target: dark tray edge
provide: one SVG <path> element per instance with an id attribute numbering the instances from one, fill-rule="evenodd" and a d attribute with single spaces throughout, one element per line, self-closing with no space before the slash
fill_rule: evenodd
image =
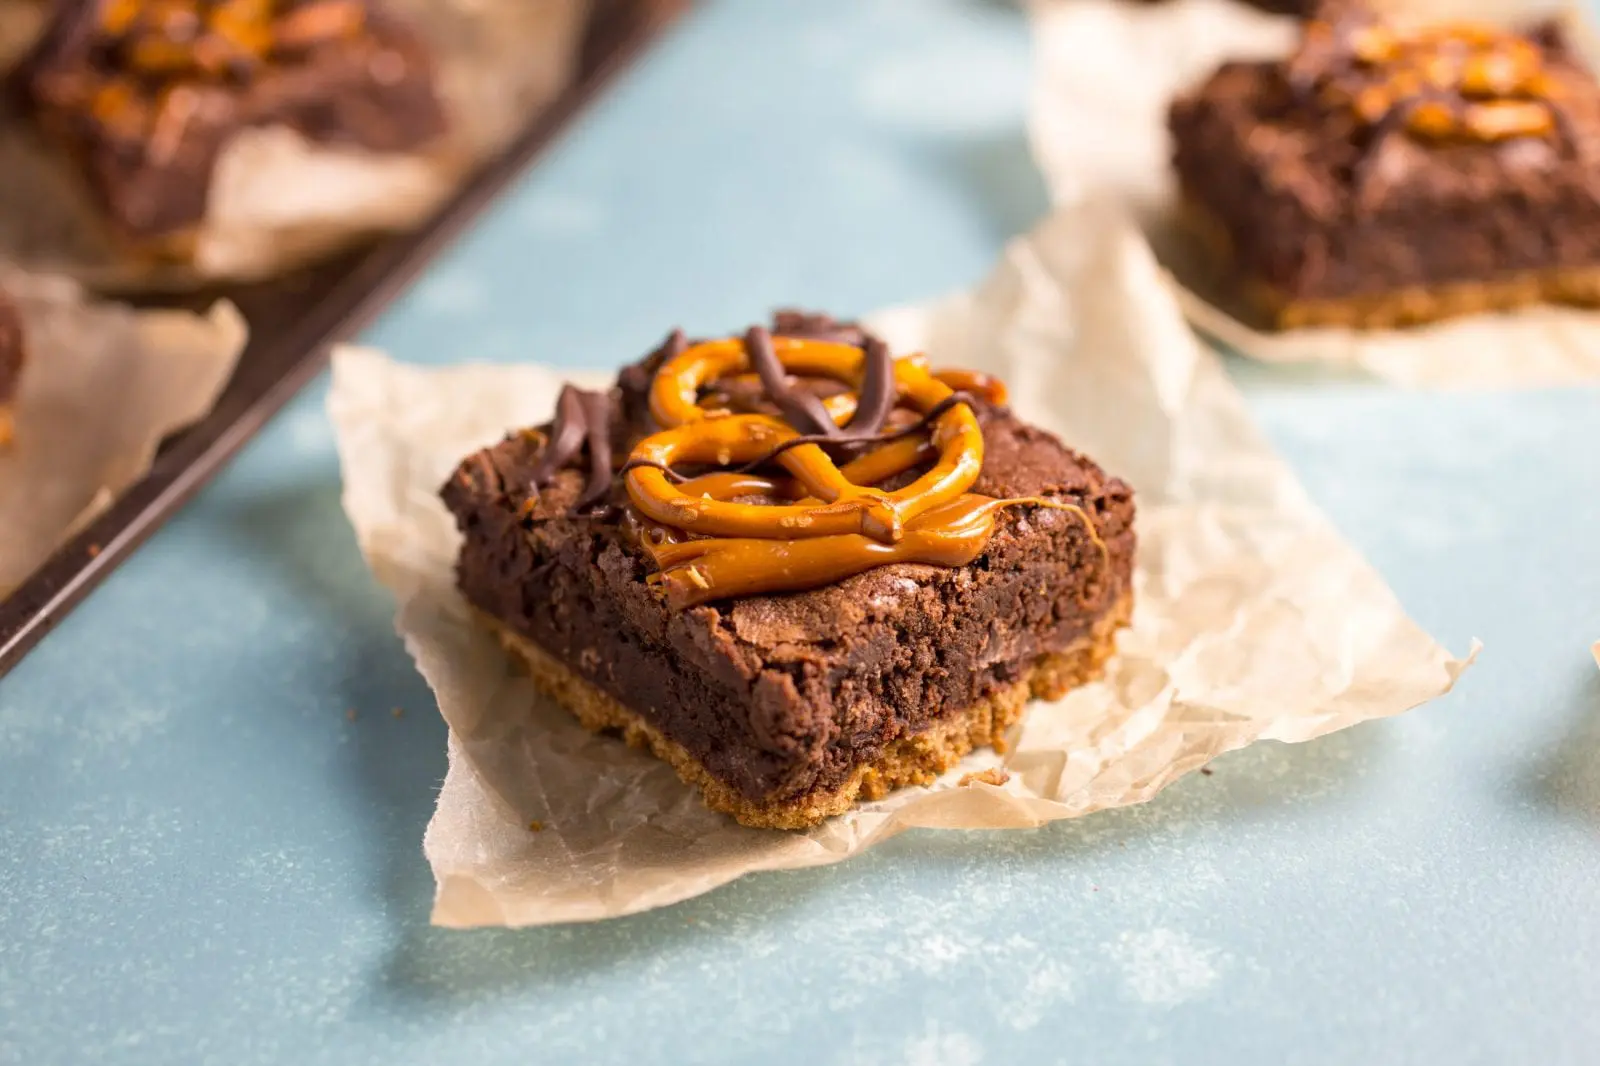
<path id="1" fill-rule="evenodd" d="M 466 184 L 442 210 L 417 231 L 387 239 L 366 253 L 290 328 L 260 336 L 254 330 L 233 377 L 209 416 L 167 441 L 147 475 L 59 549 L 0 605 L 0 677 L 7 673 L 91 591 L 218 472 L 265 424 L 325 366 L 331 346 L 360 332 L 420 275 L 427 264 L 464 232 L 501 191 L 520 176 L 557 137 L 692 4 L 692 0 L 654 0 L 643 5 L 597 0 L 576 79 L 503 153 Z"/>

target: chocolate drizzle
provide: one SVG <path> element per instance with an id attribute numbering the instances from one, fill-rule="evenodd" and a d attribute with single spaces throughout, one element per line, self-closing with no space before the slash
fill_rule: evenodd
<path id="1" fill-rule="evenodd" d="M 574 512 L 586 511 L 609 495 L 614 476 L 611 442 L 611 405 L 606 393 L 563 386 L 557 401 L 555 417 L 545 449 L 531 475 L 534 490 L 542 489 L 556 473 L 587 447 L 589 462 L 589 476 L 583 491 L 573 507 Z"/>
<path id="2" fill-rule="evenodd" d="M 863 338 L 864 367 L 857 408 L 846 427 L 860 435 L 872 435 L 880 431 L 895 405 L 896 397 L 892 356 L 886 343 L 871 334 Z"/>
<path id="3" fill-rule="evenodd" d="M 746 354 L 751 367 L 757 374 L 769 397 L 791 425 L 805 434 L 832 440 L 841 436 L 841 431 L 818 397 L 796 386 L 795 380 L 788 375 L 778 358 L 768 329 L 754 325 L 747 332 L 744 339 Z"/>

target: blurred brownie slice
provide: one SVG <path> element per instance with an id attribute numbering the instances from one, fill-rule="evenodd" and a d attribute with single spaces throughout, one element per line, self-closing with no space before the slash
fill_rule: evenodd
<path id="1" fill-rule="evenodd" d="M 1170 118 L 1184 217 L 1248 302 L 1278 328 L 1323 325 L 1383 328 L 1542 301 L 1600 304 L 1600 88 L 1553 23 L 1521 34 L 1478 23 L 1405 24 L 1344 4 L 1308 23 L 1296 54 L 1281 62 L 1230 62 L 1172 106 Z"/>
<path id="2" fill-rule="evenodd" d="M 46 32 L 20 70 L 20 89 L 45 130 L 80 161 L 116 232 L 141 251 L 186 258 L 194 229 L 204 219 L 215 163 L 236 132 L 253 126 L 286 125 L 317 143 L 353 145 L 379 154 L 419 151 L 443 134 L 447 123 L 435 91 L 432 59 L 420 39 L 374 0 L 61 0 Z"/>

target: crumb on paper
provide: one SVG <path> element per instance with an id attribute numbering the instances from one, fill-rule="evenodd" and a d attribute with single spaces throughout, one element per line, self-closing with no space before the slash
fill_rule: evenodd
<path id="1" fill-rule="evenodd" d="M 1004 785 L 1011 779 L 1008 771 L 1002 767 L 996 766 L 982 771 L 967 773 L 958 782 L 958 787 L 968 787 L 980 782 L 999 787 Z"/>
<path id="2" fill-rule="evenodd" d="M 528 830 L 533 833 L 538 833 L 543 831 L 546 827 L 545 822 L 535 819 L 528 822 Z"/>

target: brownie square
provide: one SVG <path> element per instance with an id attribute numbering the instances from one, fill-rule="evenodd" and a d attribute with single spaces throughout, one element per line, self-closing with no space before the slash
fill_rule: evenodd
<path id="1" fill-rule="evenodd" d="M 1310 23 L 1298 55 L 1282 62 L 1230 62 L 1172 105 L 1169 117 L 1183 216 L 1245 299 L 1274 326 L 1394 326 L 1543 301 L 1600 304 L 1600 93 L 1556 24 L 1485 39 L 1483 27 L 1424 27 L 1439 43 L 1432 54 L 1451 62 L 1500 63 L 1496 92 L 1469 91 L 1463 75 L 1446 90 L 1413 90 L 1427 49 L 1403 51 L 1379 63 L 1361 60 L 1362 34 L 1386 34 L 1385 42 L 1418 32 L 1357 15 L 1354 22 Z M 1501 107 L 1528 108 L 1538 127 L 1481 137 L 1468 129 L 1463 117 Z"/>
<path id="2" fill-rule="evenodd" d="M 534 488 L 552 427 L 518 432 L 465 460 L 441 491 L 464 536 L 458 563 L 459 589 L 543 689 L 591 729 L 615 732 L 671 763 L 711 806 L 750 826 L 799 829 L 904 785 L 928 783 L 976 746 L 1000 746 L 1030 697 L 1053 699 L 1098 675 L 1131 608 L 1134 504 L 1130 487 L 996 403 L 969 396 L 982 433 L 982 470 L 970 491 L 992 497 L 1047 497 L 1075 509 L 1022 505 L 1002 510 L 992 536 L 973 559 L 960 567 L 893 562 L 803 591 L 738 596 L 675 609 L 651 582 L 652 559 L 630 532 L 629 498 L 619 477 L 597 515 L 573 513 L 591 475 L 577 459 Z M 646 394 L 663 355 L 659 352 L 622 372 L 607 398 L 618 457 L 653 430 Z M 791 315 L 775 321 L 776 333 L 834 323 Z"/>
<path id="3" fill-rule="evenodd" d="M 13 406 L 18 389 L 26 353 L 25 335 L 17 308 L 4 292 L 0 292 L 0 447 L 9 444 L 13 436 Z"/>
<path id="4" fill-rule="evenodd" d="M 19 69 L 18 87 L 46 133 L 79 160 L 116 233 L 139 250 L 185 258 L 193 230 L 204 218 L 217 159 L 236 132 L 255 126 L 284 125 L 319 143 L 353 145 L 379 154 L 419 150 L 443 134 L 447 123 L 435 91 L 432 58 L 420 38 L 373 0 L 164 0 L 148 3 L 66 0 L 56 6 L 44 37 Z"/>

